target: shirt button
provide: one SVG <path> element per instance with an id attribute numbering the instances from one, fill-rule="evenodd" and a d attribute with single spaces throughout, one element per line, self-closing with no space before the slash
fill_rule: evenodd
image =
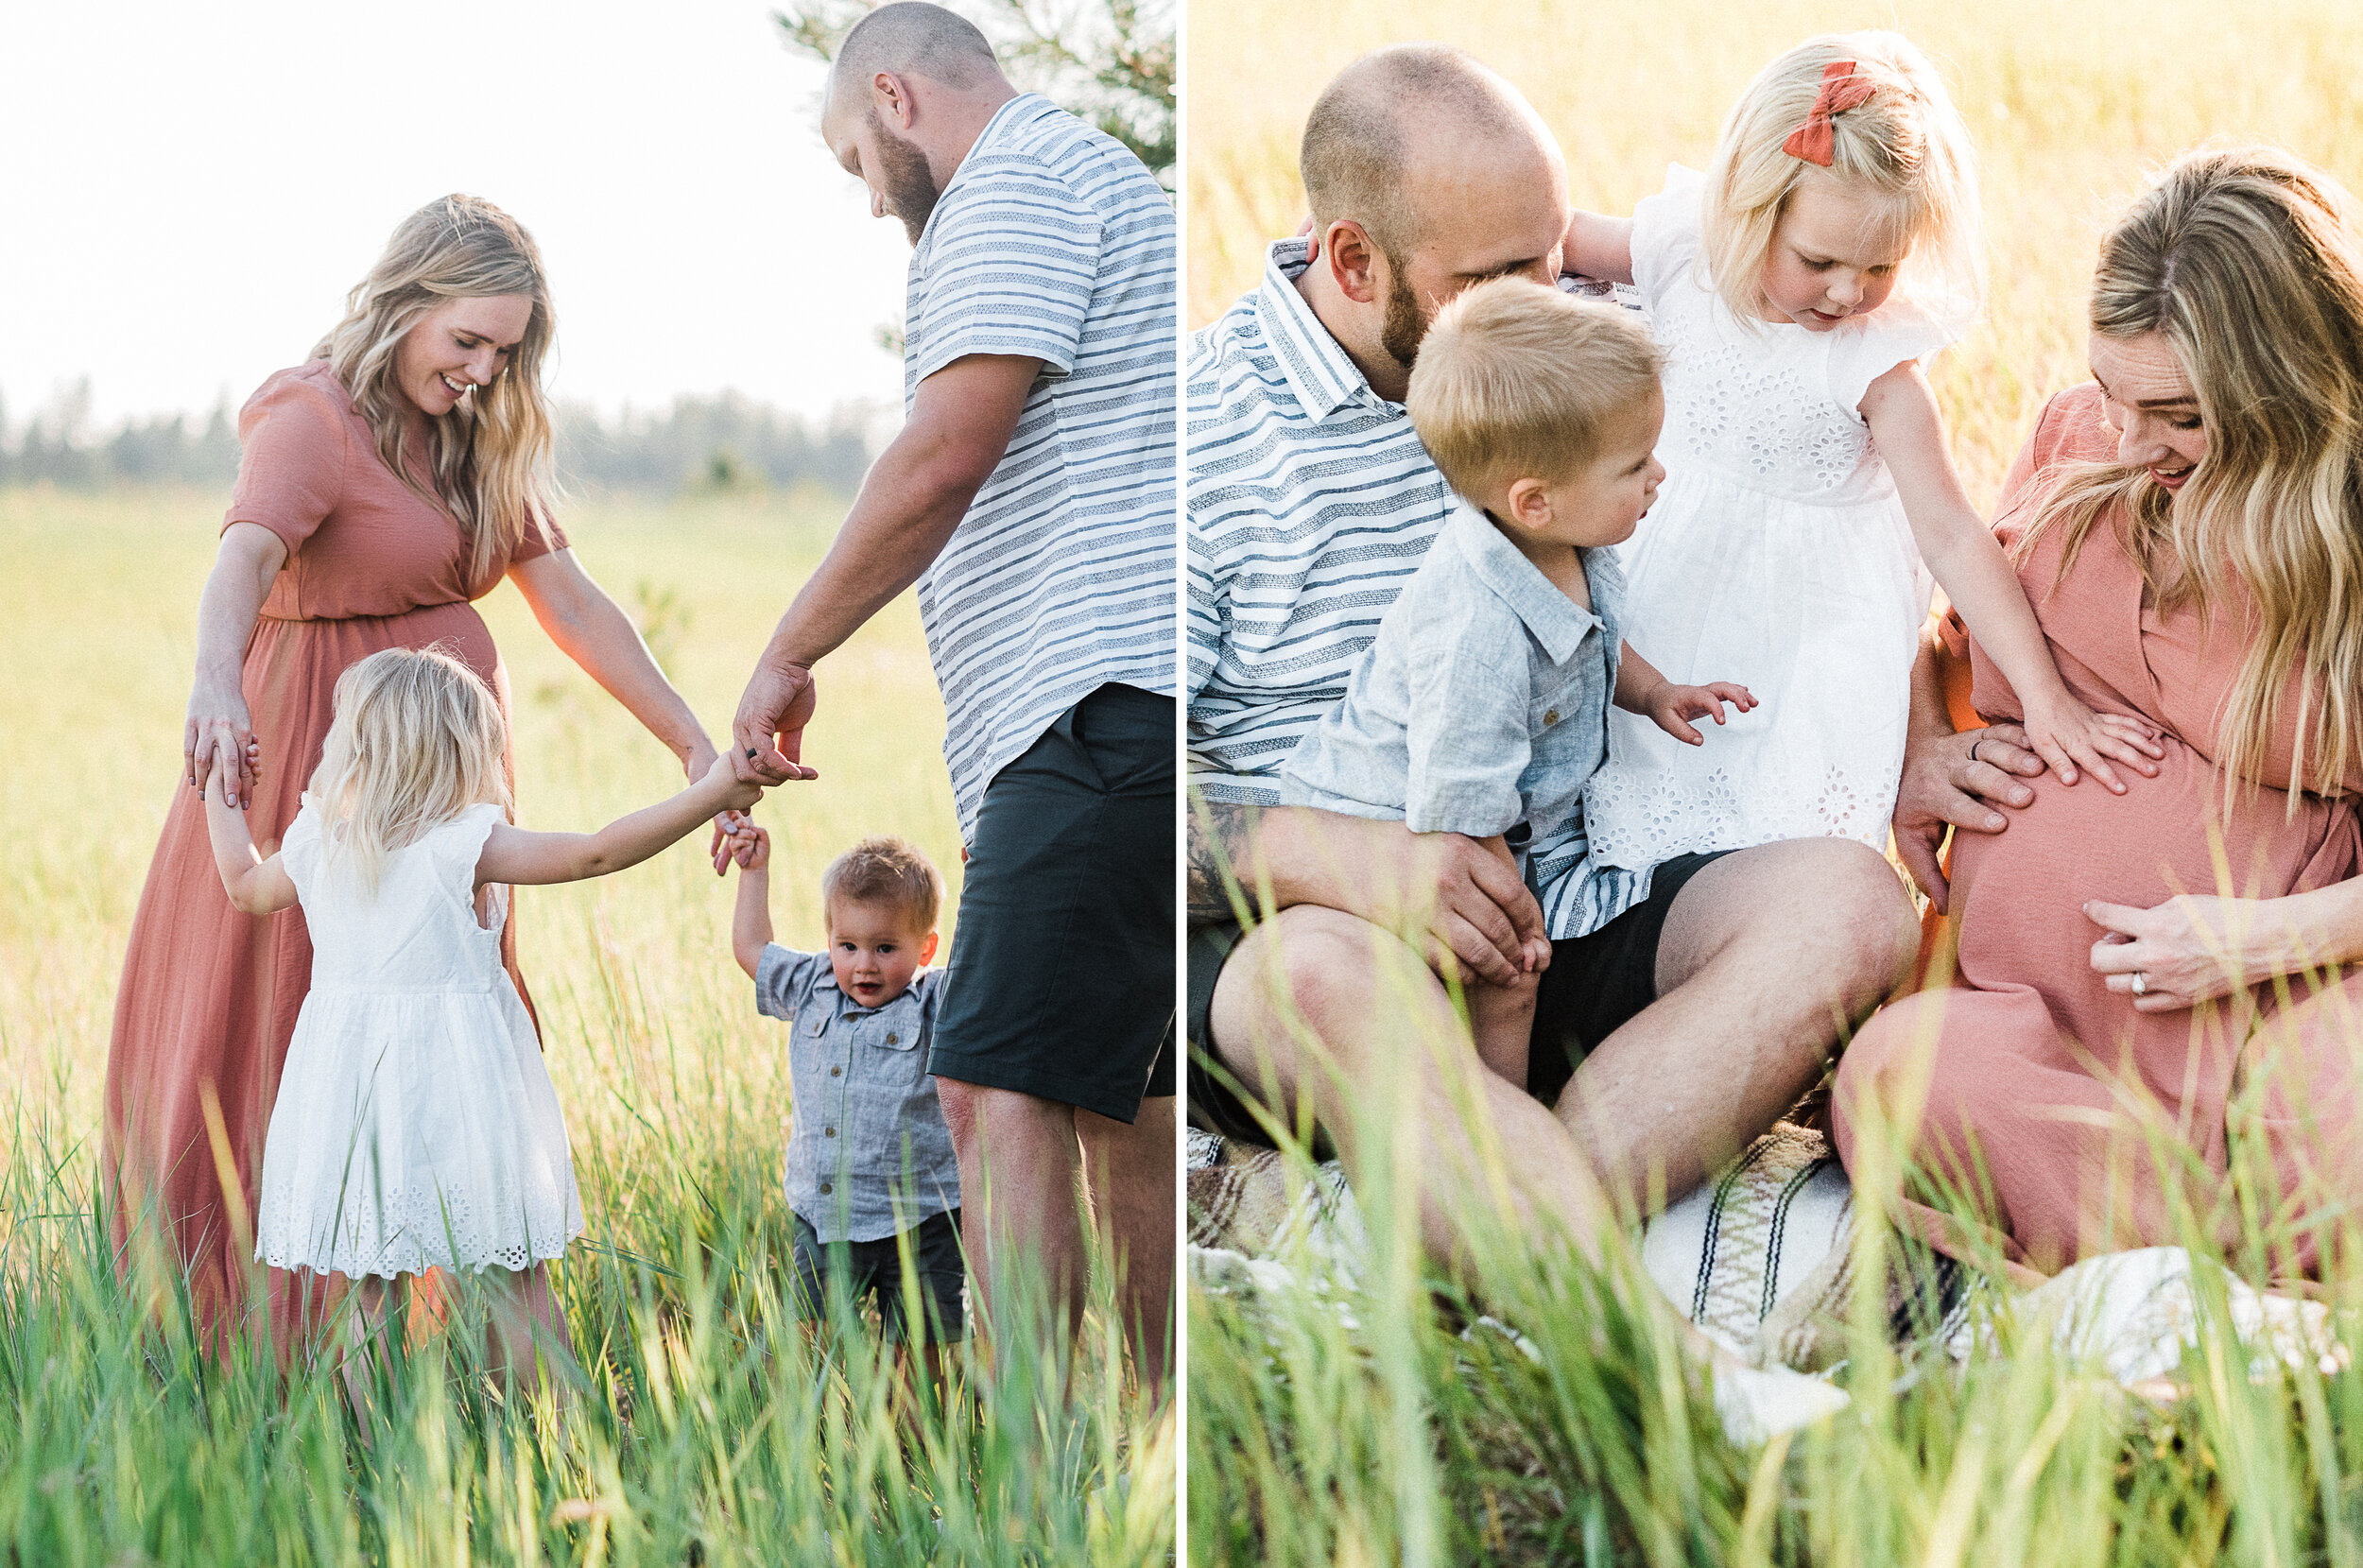
<path id="1" fill-rule="evenodd" d="M 824 1180 L 819 1183 L 819 1190 L 823 1196 L 832 1193 L 832 1182 Z"/>
<path id="2" fill-rule="evenodd" d="M 837 1129 L 833 1127 L 824 1128 L 824 1136 L 834 1138 L 837 1134 Z"/>
<path id="3" fill-rule="evenodd" d="M 894 1032 L 888 1032 L 886 1037 L 886 1042 L 890 1045 L 895 1044 L 899 1042 L 899 1035 Z"/>
<path id="4" fill-rule="evenodd" d="M 1554 706 L 1546 711 L 1544 721 L 1546 726 L 1558 723 L 1560 719 L 1560 711 Z"/>
<path id="5" fill-rule="evenodd" d="M 841 1067 L 836 1066 L 832 1066 L 829 1076 L 836 1077 L 841 1076 Z"/>

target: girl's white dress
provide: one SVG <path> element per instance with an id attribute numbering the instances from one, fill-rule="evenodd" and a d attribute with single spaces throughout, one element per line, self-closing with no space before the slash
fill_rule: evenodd
<path id="1" fill-rule="evenodd" d="M 1594 852 L 1604 864 L 1639 870 L 1688 852 L 1742 848 L 1785 838 L 1838 835 L 1884 849 L 1901 766 L 1915 637 L 1927 605 L 1927 580 L 1894 487 L 1856 408 L 1871 381 L 1903 362 L 1934 354 L 1966 327 L 1966 312 L 1944 321 L 1900 297 L 1825 334 L 1779 322 L 1742 323 L 1714 292 L 1699 251 L 1703 176 L 1675 165 L 1664 192 L 1637 204 L 1631 244 L 1634 275 L 1665 362 L 1666 422 L 1656 453 L 1668 473 L 1654 505 L 1618 554 L 1629 582 L 1624 629 L 1630 647 L 1676 682 L 1739 681 L 1760 701 L 1755 711 L 1697 725 L 1706 743 L 1694 749 L 1664 734 L 1647 717 L 1612 710 L 1610 757 L 1586 787 L 1583 808 Z"/>
<path id="2" fill-rule="evenodd" d="M 266 1139 L 255 1256 L 272 1266 L 384 1277 L 441 1267 L 521 1269 L 561 1255 L 582 1222 L 564 1124 L 531 1021 L 501 962 L 498 939 L 508 890 L 495 887 L 491 929 L 478 924 L 474 906 L 474 870 L 501 807 L 482 803 L 387 856 L 375 894 L 361 891 L 348 863 L 324 864 L 321 818 L 309 795 L 282 842 L 282 863 L 295 885 L 315 948 L 310 987 L 291 1040 Z"/>

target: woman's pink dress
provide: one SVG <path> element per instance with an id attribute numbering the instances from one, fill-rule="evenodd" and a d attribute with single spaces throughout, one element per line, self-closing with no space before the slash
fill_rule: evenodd
<path id="1" fill-rule="evenodd" d="M 2046 774 L 2002 835 L 1957 834 L 1951 877 L 1960 952 L 1956 988 L 1917 993 L 1884 1009 L 1860 1030 L 1840 1063 L 1835 1107 L 1837 1144 L 1850 1170 L 1858 1170 L 1862 1112 L 1873 1099 L 1905 1112 L 1921 1074 L 1928 1083 L 1911 1158 L 1956 1181 L 1987 1185 L 1983 1205 L 2007 1259 L 2048 1272 L 2096 1251 L 2180 1241 L 2147 1128 L 2197 1159 L 2182 1190 L 2205 1211 L 2222 1196 L 2229 1118 L 2251 1117 L 2272 1155 L 2285 1223 L 2283 1265 L 2310 1268 L 2320 1238 L 2297 1218 L 2330 1196 L 2360 1193 L 2351 1134 L 2356 1101 L 2346 1039 L 2363 1039 L 2363 977 L 2314 992 L 2301 977 L 2285 1008 L 2267 985 L 2192 1009 L 2143 1014 L 2090 967 L 2092 946 L 2107 934 L 2081 912 L 2087 899 L 2146 908 L 2185 892 L 2267 899 L 2342 881 L 2357 872 L 2358 829 L 2354 804 L 2302 793 L 2289 810 L 2296 701 L 2287 700 L 2257 789 L 2235 796 L 2227 818 L 2214 735 L 2251 625 L 2246 600 L 2218 605 L 2206 625 L 2192 608 L 2161 615 L 2150 606 L 2118 519 L 2102 518 L 2062 579 L 2061 532 L 2049 532 L 2019 573 L 2067 685 L 2095 711 L 2137 715 L 2165 732 L 2165 756 L 2154 780 L 2119 768 L 2130 793 L 2117 797 L 2091 779 L 2067 787 Z M 2087 385 L 2054 397 L 2007 480 L 1996 530 L 2010 543 L 2035 515 L 2062 465 L 2114 459 L 2097 388 Z M 2017 719 L 2022 709 L 1992 663 L 1972 643 L 1975 707 L 1990 719 Z M 1967 1239 L 1935 1210 L 1907 1202 L 1898 1218 L 1935 1244 L 1958 1251 Z"/>
<path id="2" fill-rule="evenodd" d="M 175 797 L 135 916 L 116 1006 L 106 1082 L 101 1174 L 118 1248 L 144 1217 L 169 1238 L 168 1257 L 188 1269 L 200 1326 L 209 1341 L 237 1332 L 247 1318 L 257 1173 L 283 1062 L 309 981 L 312 950 L 301 909 L 250 918 L 230 907 L 212 856 L 200 797 L 176 780 Z M 471 582 L 471 548 L 454 519 L 399 480 L 376 454 L 371 433 L 324 359 L 272 375 L 241 411 L 241 469 L 224 525 L 251 522 L 274 531 L 289 547 L 244 655 L 243 686 L 265 769 L 248 822 L 264 853 L 274 852 L 322 750 L 336 679 L 353 663 L 383 648 L 441 646 L 484 678 L 508 712 L 507 677 L 486 625 L 469 602 L 495 587 L 510 564 L 565 547 L 563 533 L 546 521 Z M 272 1326 L 283 1348 L 319 1301 L 317 1284 L 274 1269 L 268 1278 Z M 519 991 L 513 915 L 502 937 L 503 956 Z M 236 1189 L 226 1196 L 220 1171 L 226 1163 Z"/>

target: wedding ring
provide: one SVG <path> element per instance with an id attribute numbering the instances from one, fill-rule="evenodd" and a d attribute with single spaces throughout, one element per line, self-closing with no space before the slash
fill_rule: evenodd
<path id="1" fill-rule="evenodd" d="M 1974 763 L 1977 760 L 1978 748 L 1982 743 L 1982 737 L 1978 740 L 1974 742 L 1968 758 Z"/>
<path id="2" fill-rule="evenodd" d="M 2135 996 L 2147 995 L 2148 990 L 2145 973 L 2137 971 L 2131 974 L 2130 990 Z"/>

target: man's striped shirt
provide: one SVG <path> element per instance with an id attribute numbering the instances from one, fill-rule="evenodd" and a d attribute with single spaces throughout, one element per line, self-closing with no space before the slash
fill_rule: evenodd
<path id="1" fill-rule="evenodd" d="M 1173 645 L 1177 289 L 1176 219 L 1167 197 L 1131 151 L 1036 95 L 1022 95 L 1000 108 L 946 186 L 912 255 L 908 277 L 905 357 L 906 410 L 922 380 L 967 354 L 1026 355 L 1044 362 L 1006 452 L 917 591 L 947 717 L 945 749 L 963 838 L 972 837 L 986 785 L 1069 708 L 1105 682 L 1172 695 L 1176 674 Z"/>
<path id="2" fill-rule="evenodd" d="M 1381 619 L 1452 513 L 1453 494 L 1423 447 L 1403 405 L 1380 399 L 1294 285 L 1309 263 L 1309 242 L 1298 237 L 1271 245 L 1261 286 L 1194 337 L 1187 377 L 1186 576 L 1188 739 L 1191 785 L 1210 801 L 1279 804 L 1278 772 L 1291 750 L 1341 698 Z M 1568 880 L 1569 892 L 1546 912 L 1555 939 L 1586 935 L 1647 895 L 1650 874 L 1596 867 Z M 1589 854 L 1580 836 L 1566 848 L 1574 857 Z"/>

